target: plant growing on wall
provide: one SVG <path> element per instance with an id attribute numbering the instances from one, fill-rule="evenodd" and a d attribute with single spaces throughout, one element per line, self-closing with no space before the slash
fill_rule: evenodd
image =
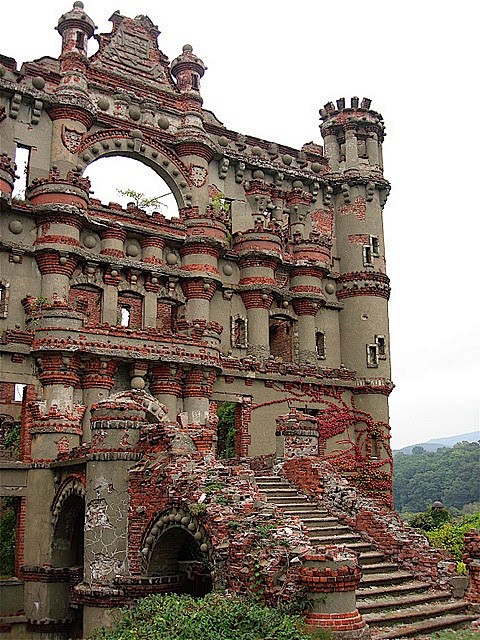
<path id="1" fill-rule="evenodd" d="M 157 207 L 165 206 L 161 199 L 172 193 L 169 192 L 160 196 L 155 196 L 149 197 L 141 192 L 127 188 L 125 189 L 117 189 L 117 193 L 123 196 L 130 198 L 135 205 L 136 209 L 143 209 L 149 211 Z"/>

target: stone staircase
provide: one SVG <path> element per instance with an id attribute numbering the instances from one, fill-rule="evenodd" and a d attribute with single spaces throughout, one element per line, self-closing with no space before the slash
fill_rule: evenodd
<path id="1" fill-rule="evenodd" d="M 307 528 L 312 545 L 344 545 L 358 552 L 362 578 L 356 594 L 358 609 L 371 629 L 373 639 L 380 640 L 420 637 L 429 637 L 435 631 L 465 626 L 478 616 L 467 613 L 467 603 L 461 600 L 453 600 L 448 592 L 430 588 L 428 583 L 417 580 L 410 572 L 400 569 L 397 564 L 386 559 L 384 555 L 371 544 L 362 540 L 361 536 L 346 526 L 282 478 L 273 476 L 256 476 L 258 487 L 268 501 L 283 509 L 285 514 L 299 517 Z"/>

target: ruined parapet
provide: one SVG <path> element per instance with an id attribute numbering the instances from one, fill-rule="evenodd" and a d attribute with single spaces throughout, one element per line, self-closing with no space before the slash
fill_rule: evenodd
<path id="1" fill-rule="evenodd" d="M 332 631 L 339 640 L 363 638 L 370 638 L 370 632 L 364 620 L 356 607 L 355 591 L 360 581 L 361 574 L 356 553 L 343 547 L 332 546 L 324 548 L 317 549 L 315 553 L 309 553 L 304 556 L 303 565 L 300 571 L 302 583 L 307 589 L 311 604 L 311 608 L 306 615 L 306 622 L 308 626 L 326 628 Z"/>
<path id="2" fill-rule="evenodd" d="M 464 598 L 472 603 L 480 604 L 480 530 L 476 529 L 466 533 L 464 537 L 464 550 L 463 559 L 467 567 L 470 584 Z"/>

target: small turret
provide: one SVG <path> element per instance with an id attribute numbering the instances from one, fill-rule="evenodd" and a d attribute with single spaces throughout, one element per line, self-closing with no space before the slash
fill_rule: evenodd
<path id="1" fill-rule="evenodd" d="M 175 77 L 179 89 L 182 93 L 189 92 L 194 92 L 200 95 L 200 79 L 204 75 L 206 68 L 202 60 L 193 53 L 193 49 L 191 45 L 187 44 L 183 46 L 182 54 L 181 54 L 171 62 L 171 74 Z"/>
<path id="2" fill-rule="evenodd" d="M 84 4 L 80 1 L 76 1 L 73 5 L 72 10 L 62 15 L 58 22 L 57 29 L 62 37 L 62 57 L 69 54 L 74 53 L 87 56 L 88 39 L 93 35 L 95 29 L 95 25 L 93 21 L 84 11 Z"/>

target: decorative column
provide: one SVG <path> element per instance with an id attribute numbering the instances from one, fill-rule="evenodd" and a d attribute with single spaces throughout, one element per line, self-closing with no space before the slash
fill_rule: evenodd
<path id="1" fill-rule="evenodd" d="M 91 413 L 90 410 L 91 406 L 106 399 L 109 395 L 114 383 L 114 376 L 117 366 L 117 361 L 110 359 L 93 357 L 87 360 L 83 365 L 84 369 L 81 379 L 81 384 L 83 391 L 83 403 L 86 408 L 83 423 L 83 431 L 82 442 L 87 442 L 91 441 L 90 420 Z"/>
<path id="2" fill-rule="evenodd" d="M 268 229 L 254 229 L 244 232 L 235 239 L 234 248 L 239 255 L 240 277 L 240 291 L 242 299 L 247 311 L 248 325 L 248 353 L 260 359 L 266 359 L 270 355 L 269 338 L 269 310 L 273 301 L 272 289 L 276 288 L 277 284 L 274 277 L 274 273 L 282 257 L 280 237 L 273 231 Z"/>
<path id="3" fill-rule="evenodd" d="M 206 425 L 209 417 L 209 404 L 212 392 L 213 384 L 216 378 L 216 372 L 206 367 L 197 367 L 193 366 L 190 368 L 184 367 L 186 372 L 183 390 L 184 406 L 184 411 L 188 416 L 188 424 L 193 424 Z"/>
<path id="4" fill-rule="evenodd" d="M 171 421 L 176 421 L 178 412 L 178 400 L 182 394 L 182 384 L 183 370 L 177 365 L 173 363 L 157 363 L 150 366 L 150 383 L 149 388 L 151 393 L 164 405 L 168 408 L 168 416 Z"/>
<path id="5" fill-rule="evenodd" d="M 157 236 L 151 235 L 144 237 L 139 241 L 142 248 L 142 261 L 145 262 L 157 265 L 163 264 L 163 250 L 165 246 L 165 239 Z"/>
<path id="6" fill-rule="evenodd" d="M 356 124 L 352 123 L 348 123 L 345 127 L 345 141 L 346 159 L 345 170 L 358 170 L 358 149 L 357 132 L 357 128 Z"/>
<path id="7" fill-rule="evenodd" d="M 329 629 L 338 637 L 344 640 L 370 639 L 370 632 L 356 606 L 355 592 L 360 581 L 361 574 L 355 552 L 347 549 L 331 546 L 306 555 L 300 573 L 302 582 L 308 591 L 311 608 L 306 615 L 305 623 L 310 626 Z"/>
<path id="8" fill-rule="evenodd" d="M 332 242 L 328 236 L 321 236 L 317 233 L 312 232 L 308 240 L 296 238 L 293 245 L 294 267 L 291 278 L 290 290 L 294 297 L 292 303 L 298 319 L 299 361 L 302 365 L 318 363 L 318 355 L 316 349 L 316 316 L 325 299 L 322 287 L 322 277 L 328 271 L 330 262 L 330 253 Z"/>

